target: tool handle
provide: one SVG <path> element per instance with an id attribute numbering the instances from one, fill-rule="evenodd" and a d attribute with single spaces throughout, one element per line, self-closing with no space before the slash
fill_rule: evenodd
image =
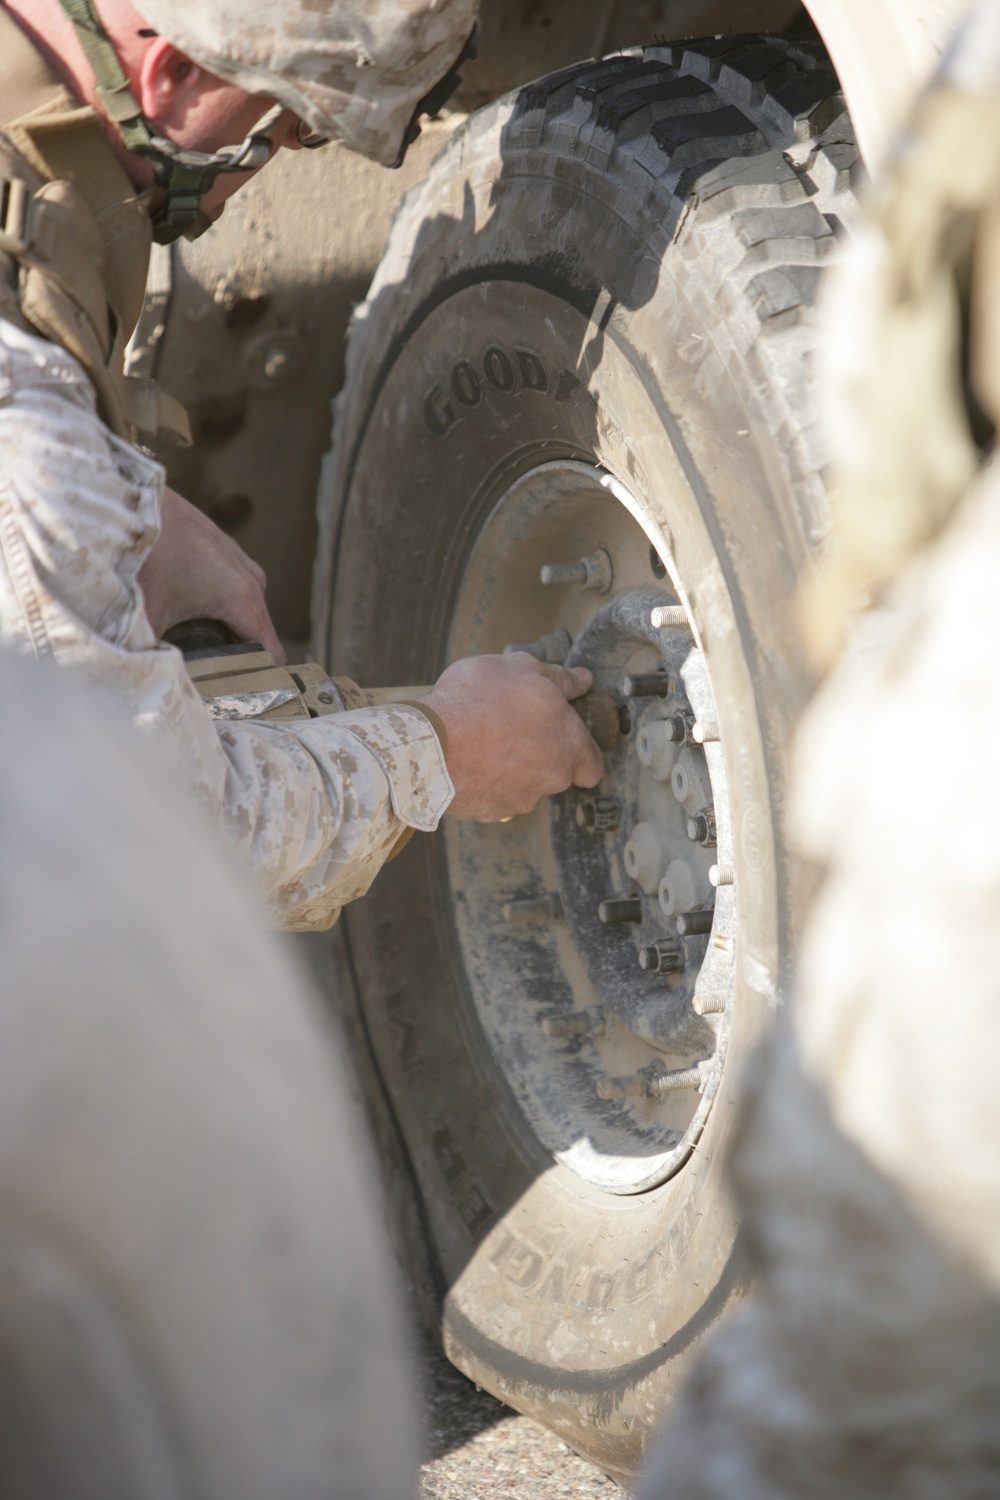
<path id="1" fill-rule="evenodd" d="M 164 639 L 181 649 L 186 659 L 192 662 L 207 658 L 236 656 L 264 651 L 259 642 L 242 642 L 224 622 L 202 618 L 182 622 L 164 633 Z M 604 754 L 614 749 L 621 737 L 618 705 L 610 695 L 599 690 L 592 690 L 571 702 Z M 365 689 L 346 678 L 335 678 L 334 683 L 346 709 L 395 703 L 418 701 L 431 692 L 431 685 L 422 685 Z"/>
<path id="2" fill-rule="evenodd" d="M 593 690 L 572 701 L 570 706 L 577 712 L 604 754 L 615 748 L 621 737 L 621 731 L 618 705 L 610 694 L 597 690 Z M 396 702 L 415 702 L 432 691 L 430 686 L 389 687 L 376 689 L 362 689 L 345 679 L 334 679 L 346 707 L 376 706 Z"/>
<path id="3" fill-rule="evenodd" d="M 607 753 L 614 749 L 621 738 L 619 706 L 611 695 L 599 690 L 593 689 L 585 695 L 572 701 L 571 707 L 580 715 L 602 752 Z"/>

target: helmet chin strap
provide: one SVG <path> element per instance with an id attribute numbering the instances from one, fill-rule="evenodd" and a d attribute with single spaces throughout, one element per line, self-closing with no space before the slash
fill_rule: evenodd
<path id="1" fill-rule="evenodd" d="M 164 190 L 165 200 L 152 214 L 154 240 L 168 244 L 179 237 L 198 238 L 212 223 L 199 205 L 220 174 L 257 170 L 269 160 L 274 148 L 272 133 L 284 108 L 279 103 L 270 108 L 242 143 L 208 153 L 184 149 L 156 133 L 132 94 L 125 70 L 91 0 L 60 0 L 63 9 L 72 22 L 95 75 L 97 93 L 107 118 L 117 126 L 127 150 L 151 160 L 157 185 Z"/>

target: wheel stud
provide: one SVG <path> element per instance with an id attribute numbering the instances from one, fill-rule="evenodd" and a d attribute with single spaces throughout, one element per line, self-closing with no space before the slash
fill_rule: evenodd
<path id="1" fill-rule="evenodd" d="M 721 1014 L 725 1011 L 727 1004 L 727 995 L 716 993 L 696 993 L 692 1000 L 692 1007 L 696 1014 L 701 1015 Z"/>
<path id="2" fill-rule="evenodd" d="M 667 673 L 663 670 L 651 673 L 625 675 L 622 685 L 622 693 L 625 698 L 642 697 L 668 697 L 671 690 L 671 682 Z"/>
<path id="3" fill-rule="evenodd" d="M 603 1099 L 640 1098 L 658 1098 L 677 1090 L 695 1089 L 700 1092 L 707 1080 L 708 1067 L 703 1063 L 685 1069 L 670 1071 L 658 1060 L 632 1075 L 605 1078 L 597 1082 L 597 1095 Z"/>
<path id="4" fill-rule="evenodd" d="M 717 864 L 710 867 L 709 872 L 709 880 L 712 887 L 730 886 L 735 883 L 735 871 L 733 866 Z"/>
<path id="5" fill-rule="evenodd" d="M 653 627 L 658 629 L 683 627 L 690 628 L 688 617 L 683 607 L 679 605 L 653 607 L 651 614 L 651 623 Z"/>
<path id="6" fill-rule="evenodd" d="M 710 933 L 714 918 L 714 909 L 706 910 L 691 911 L 679 914 L 676 919 L 677 934 L 682 937 Z"/>
<path id="7" fill-rule="evenodd" d="M 601 902 L 598 907 L 598 915 L 600 922 L 604 925 L 641 922 L 643 916 L 641 900 L 635 896 L 626 898 L 611 898 Z"/>
<path id="8" fill-rule="evenodd" d="M 659 940 L 640 949 L 638 957 L 640 966 L 644 971 L 656 973 L 682 972 L 685 966 L 685 956 L 682 948 L 670 942 Z"/>
<path id="9" fill-rule="evenodd" d="M 613 797 L 587 798 L 577 804 L 575 818 L 578 826 L 592 832 L 601 832 L 612 831 L 619 826 L 621 818 L 620 803 Z"/>
<path id="10" fill-rule="evenodd" d="M 692 842 L 696 842 L 706 847 L 717 845 L 717 829 L 715 816 L 713 811 L 708 808 L 688 818 L 687 823 L 687 836 Z"/>
<path id="11" fill-rule="evenodd" d="M 692 739 L 698 744 L 714 743 L 720 741 L 720 730 L 718 724 L 711 722 L 699 722 L 694 723 L 691 731 Z"/>
<path id="12" fill-rule="evenodd" d="M 574 563 L 545 564 L 540 571 L 540 580 L 543 585 L 578 584 L 585 588 L 605 593 L 610 590 L 613 579 L 613 570 L 610 557 L 604 549 L 599 549 Z"/>
<path id="13" fill-rule="evenodd" d="M 554 632 L 543 635 L 535 642 L 511 644 L 505 646 L 504 653 L 521 652 L 528 654 L 543 662 L 551 664 L 560 664 L 564 663 L 572 644 L 572 639 L 566 629 L 560 629 Z"/>
<path id="14" fill-rule="evenodd" d="M 589 1036 L 600 1037 L 604 1035 L 606 1030 L 606 1018 L 604 1010 L 600 1007 L 595 1007 L 561 1016 L 545 1018 L 542 1022 L 542 1033 L 549 1037 L 570 1039 Z"/>
<path id="15" fill-rule="evenodd" d="M 503 904 L 502 913 L 505 922 L 512 925 L 548 918 L 559 920 L 565 915 L 559 893 L 551 892 L 538 897 L 517 898 Z"/>

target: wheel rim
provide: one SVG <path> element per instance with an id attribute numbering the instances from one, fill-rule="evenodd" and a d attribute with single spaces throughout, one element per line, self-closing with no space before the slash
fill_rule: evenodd
<path id="1" fill-rule="evenodd" d="M 665 534 L 630 490 L 598 466 L 568 460 L 538 465 L 514 481 L 493 507 L 472 547 L 459 588 L 448 645 L 449 658 L 499 650 L 526 641 L 537 656 L 591 666 L 597 687 L 617 698 L 627 731 L 606 758 L 606 777 L 594 792 L 570 791 L 504 826 L 450 821 L 445 845 L 458 942 L 474 1014 L 533 1134 L 553 1159 L 590 1186 L 613 1194 L 639 1194 L 665 1181 L 683 1166 L 703 1129 L 721 1078 L 732 1003 L 737 912 L 731 816 L 723 740 L 708 667 Z M 667 624 L 652 624 L 654 607 L 667 609 Z"/>

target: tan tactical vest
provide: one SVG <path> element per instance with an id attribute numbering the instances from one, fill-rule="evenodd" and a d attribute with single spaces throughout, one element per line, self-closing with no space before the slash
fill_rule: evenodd
<path id="1" fill-rule="evenodd" d="M 0 7 L 0 315 L 63 346 L 84 366 L 96 390 L 100 415 L 115 433 L 130 439 L 164 426 L 183 433 L 187 423 L 178 404 L 158 393 L 153 382 L 126 378 L 123 371 L 124 350 L 142 309 L 151 242 L 147 193 L 136 193 L 94 110 L 77 104 L 9 14 Z"/>

